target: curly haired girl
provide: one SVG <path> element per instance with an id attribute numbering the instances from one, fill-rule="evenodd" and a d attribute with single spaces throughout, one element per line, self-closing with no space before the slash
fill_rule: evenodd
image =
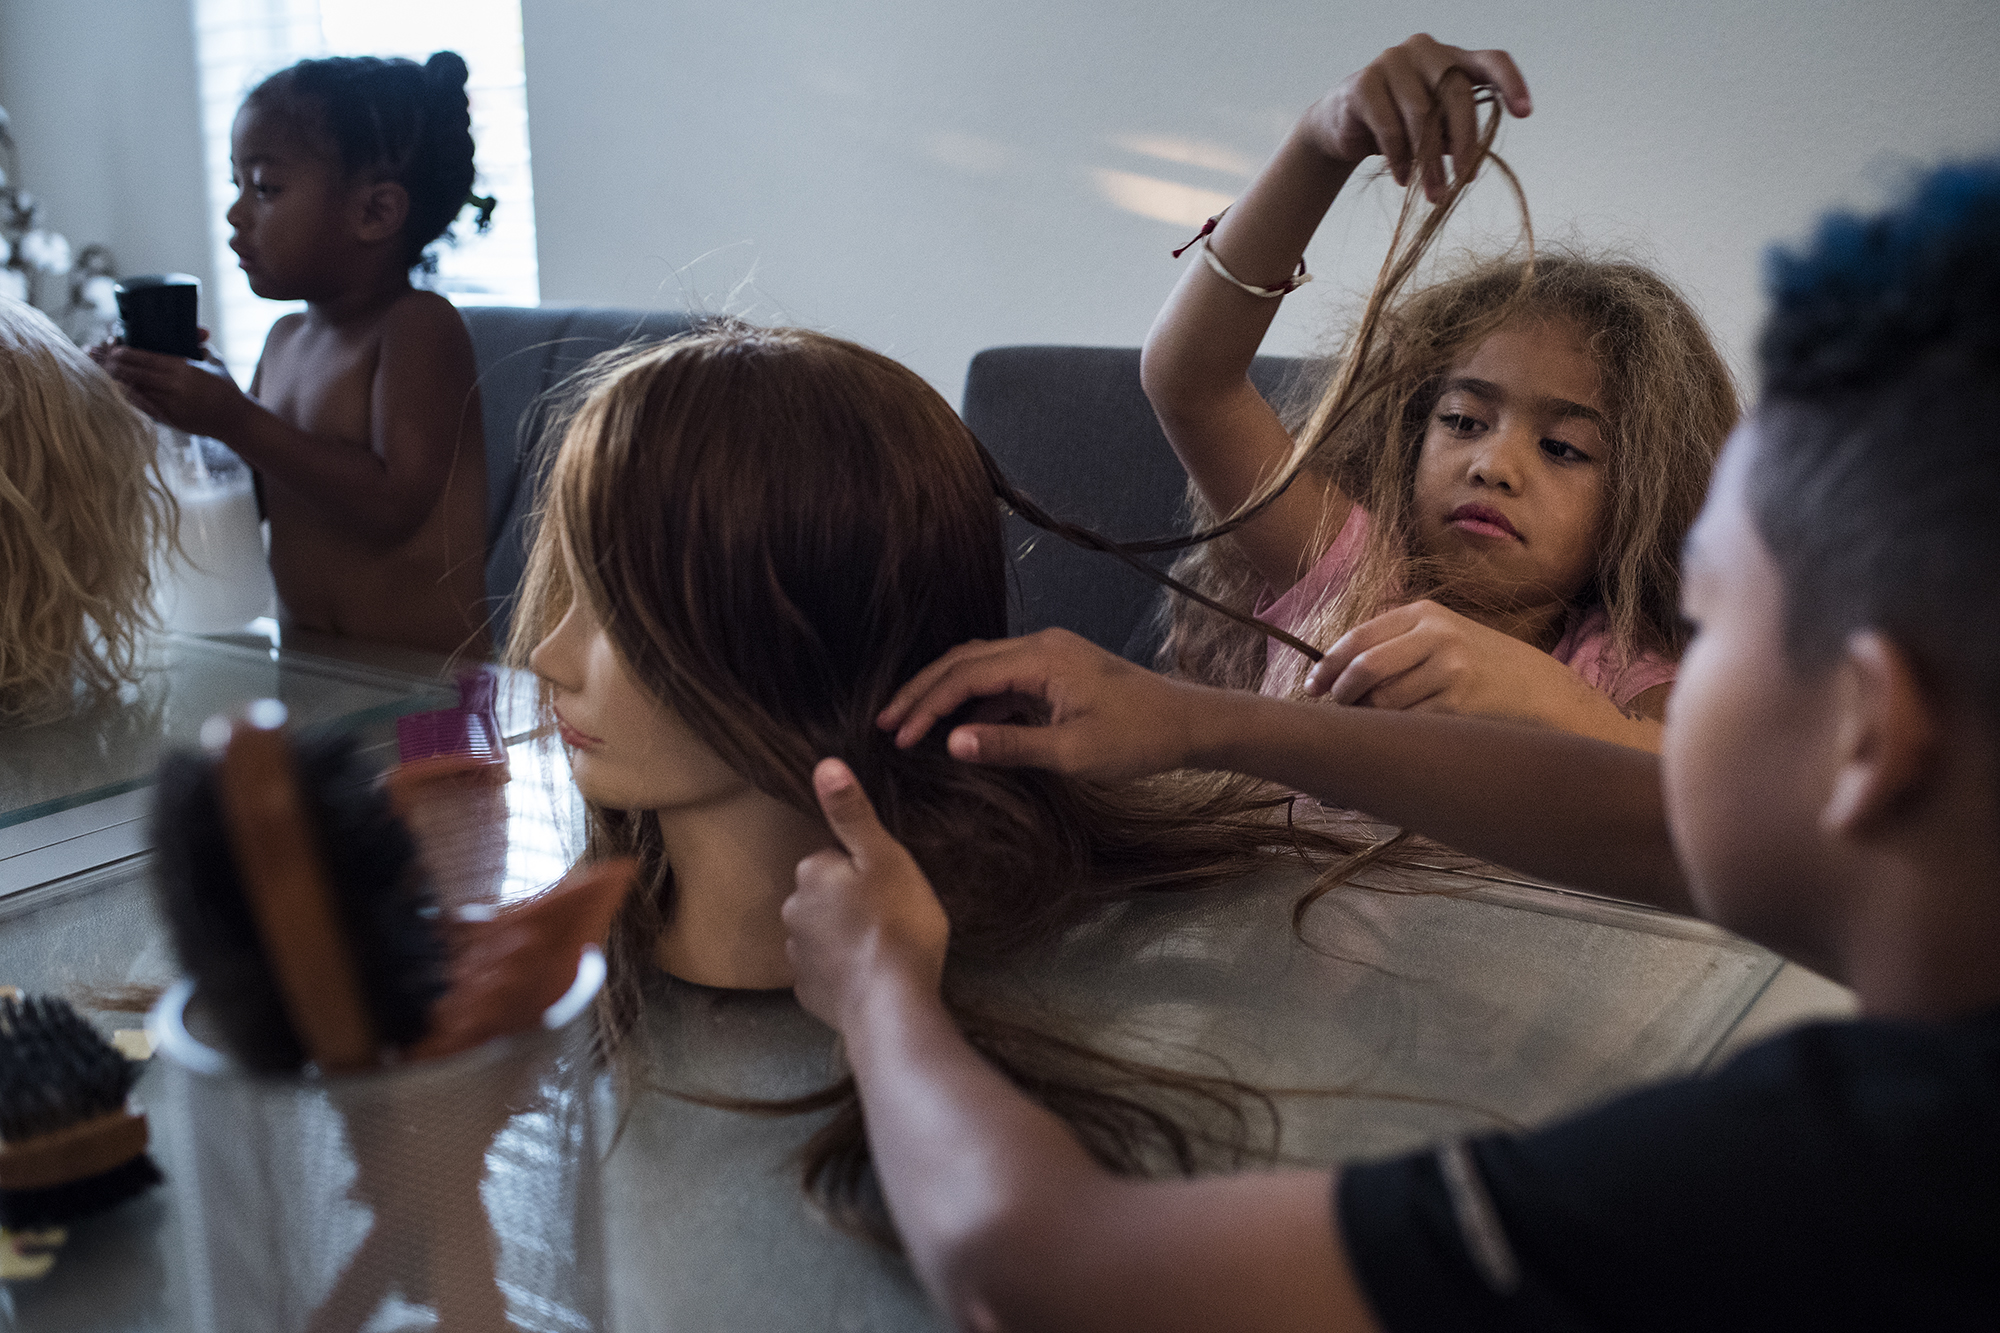
<path id="1" fill-rule="evenodd" d="M 1448 206 L 1484 152 L 1475 129 L 1475 82 L 1492 86 L 1516 116 L 1531 110 L 1526 87 L 1504 51 L 1467 52 L 1420 35 L 1390 50 L 1312 107 L 1247 194 L 1201 238 L 1206 248 L 1163 309 L 1144 351 L 1144 387 L 1189 475 L 1197 510 L 1250 517 L 1225 540 L 1196 549 L 1174 572 L 1227 605 L 1248 610 L 1326 652 L 1320 664 L 1198 606 L 1177 606 L 1168 649 L 1183 672 L 1210 683 L 1325 694 L 1338 702 L 1521 718 L 1652 749 L 1683 636 L 1675 617 L 1678 549 L 1738 409 L 1732 378 L 1697 316 L 1665 280 L 1641 266 L 1565 255 L 1490 261 L 1368 313 L 1335 378 L 1295 438 L 1246 378 L 1250 361 L 1314 229 L 1345 181 L 1367 157 L 1384 154 L 1399 184 L 1419 176 L 1427 194 Z M 1304 456 L 1296 481 L 1273 499 L 1273 483 Z M 1445 154 L 1455 157 L 1459 185 L 1446 191 Z"/>

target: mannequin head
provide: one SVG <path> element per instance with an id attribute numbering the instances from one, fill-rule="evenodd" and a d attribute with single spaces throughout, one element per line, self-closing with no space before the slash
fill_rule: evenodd
<path id="1" fill-rule="evenodd" d="M 587 605 L 638 683 L 749 783 L 804 810 L 815 810 L 808 774 L 817 757 L 836 753 L 860 763 L 891 752 L 872 726 L 874 714 L 897 685 L 958 641 L 1007 632 L 1000 520 L 972 438 L 946 403 L 911 371 L 864 348 L 812 333 L 731 325 L 631 353 L 595 368 L 556 458 L 525 598 L 537 642 L 547 631 L 546 615 L 575 597 Z"/>
<path id="2" fill-rule="evenodd" d="M 589 714 L 564 720 L 605 747 L 577 752 L 595 852 L 638 855 L 643 883 L 613 934 L 612 1031 L 629 1024 L 637 1000 L 623 983 L 642 971 L 676 909 L 676 871 L 660 828 L 674 802 L 724 796 L 732 781 L 822 831 L 809 776 L 817 759 L 835 754 L 853 765 L 888 825 L 932 875 L 954 919 L 954 955 L 969 963 L 997 961 L 1090 912 L 1110 879 L 1125 887 L 1209 879 L 1271 839 L 1255 803 L 1158 785 L 1108 792 L 1047 773 L 976 768 L 949 760 L 938 737 L 901 752 L 873 721 L 901 682 L 958 642 L 1006 634 L 1006 571 L 1000 514 L 978 445 L 948 405 L 913 372 L 867 349 L 816 333 L 726 324 L 608 359 L 589 371 L 553 462 L 516 624 L 516 659 L 549 663 L 548 637 L 575 608 L 603 640 L 633 692 L 659 706 L 656 734 L 686 742 L 656 749 L 655 773 L 635 762 L 635 730 Z M 1242 822 L 1228 837 L 1190 823 L 1206 813 Z"/>
<path id="3" fill-rule="evenodd" d="M 1006 634 L 1006 563 L 999 507 L 982 450 L 948 405 L 912 371 L 861 347 L 816 333 L 728 324 L 602 360 L 587 373 L 552 465 L 514 631 L 514 660 L 540 664 L 578 749 L 593 855 L 637 855 L 642 878 L 613 928 L 601 1032 L 614 1047 L 641 1016 L 640 986 L 693 885 L 672 832 L 703 801 L 739 801 L 769 829 L 804 828 L 829 843 L 809 778 L 818 759 L 835 754 L 854 767 L 885 823 L 931 877 L 954 923 L 946 988 L 955 1005 L 978 990 L 976 976 L 1087 916 L 1111 897 L 1140 889 L 1196 886 L 1264 863 L 1274 842 L 1346 850 L 1328 838 L 1274 832 L 1268 799 L 1233 786 L 1164 781 L 1105 788 L 1042 772 L 958 764 L 943 749 L 944 726 L 911 750 L 898 750 L 874 719 L 899 685 L 956 643 Z M 807 1182 L 840 1213 L 866 1154 L 850 1093 L 814 1104 L 848 1106 L 807 1152 Z M 567 716 L 588 644 L 602 639 L 601 680 L 613 679 L 645 726 L 606 723 L 607 711 Z M 990 1022 L 1007 1044 L 995 1057 L 1017 1068 L 1036 1042 Z M 1131 1142 L 1098 1145 L 1115 1162 Z M 779 937 L 778 892 L 766 909 Z M 654 759 L 639 759 L 642 729 Z"/>

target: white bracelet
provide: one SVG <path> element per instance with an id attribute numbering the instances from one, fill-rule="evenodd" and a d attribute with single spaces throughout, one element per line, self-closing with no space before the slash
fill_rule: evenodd
<path id="1" fill-rule="evenodd" d="M 1300 259 L 1296 272 L 1282 284 L 1272 287 L 1262 287 L 1243 282 L 1228 270 L 1210 248 L 1209 239 L 1227 209 L 1209 218 L 1190 243 L 1170 252 L 1177 259 L 1196 243 L 1201 243 L 1205 260 L 1215 274 L 1252 296 L 1267 299 L 1279 299 L 1314 279 L 1307 270 L 1304 258 Z"/>
<path id="2" fill-rule="evenodd" d="M 1216 275 L 1252 296 L 1267 299 L 1281 298 L 1313 280 L 1313 275 L 1306 270 L 1305 260 L 1301 258 L 1297 271 L 1281 284 L 1269 287 L 1258 286 L 1244 282 L 1231 273 L 1214 253 L 1211 245 L 1205 239 L 1202 248 L 1203 258 Z"/>

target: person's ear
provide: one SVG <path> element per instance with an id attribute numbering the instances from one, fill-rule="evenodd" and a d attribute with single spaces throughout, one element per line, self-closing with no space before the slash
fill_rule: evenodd
<path id="1" fill-rule="evenodd" d="M 400 235 L 408 218 L 410 203 L 408 192 L 401 184 L 393 181 L 377 181 L 361 189 L 358 196 L 356 234 L 363 243 L 374 244 L 395 239 Z"/>
<path id="2" fill-rule="evenodd" d="M 1849 636 L 1837 668 L 1837 729 L 1834 778 L 1820 816 L 1822 831 L 1836 837 L 1865 837 L 1908 805 L 1931 775 L 1942 734 L 1936 709 L 1905 649 L 1876 630 L 1861 630 Z"/>

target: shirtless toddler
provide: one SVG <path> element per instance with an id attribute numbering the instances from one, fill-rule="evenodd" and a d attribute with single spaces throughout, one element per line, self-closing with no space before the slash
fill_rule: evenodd
<path id="1" fill-rule="evenodd" d="M 227 377 L 178 358 L 113 345 L 103 362 L 145 410 L 168 425 L 225 442 L 257 470 L 271 530 L 271 568 L 287 625 L 444 652 L 486 653 L 484 440 L 472 344 L 458 313 L 443 297 L 413 288 L 409 273 L 467 203 L 473 173 L 464 63 L 447 51 L 425 63 L 359 57 L 303 61 L 265 80 L 244 102 L 232 134 L 232 164 L 239 195 L 227 214 L 240 264 L 258 296 L 307 304 L 272 327 L 248 396 Z"/>

